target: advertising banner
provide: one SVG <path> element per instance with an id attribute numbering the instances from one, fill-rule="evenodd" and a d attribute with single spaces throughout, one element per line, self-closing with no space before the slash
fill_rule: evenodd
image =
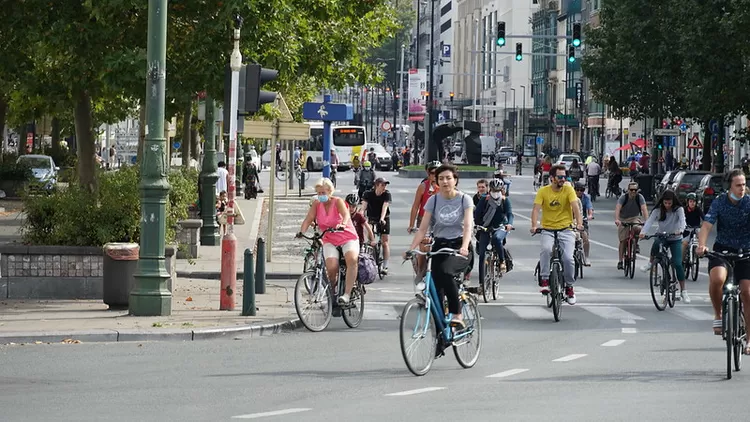
<path id="1" fill-rule="evenodd" d="M 408 105 L 409 121 L 424 121 L 426 110 L 427 84 L 426 69 L 410 69 L 408 81 L 409 85 L 408 94 Z"/>

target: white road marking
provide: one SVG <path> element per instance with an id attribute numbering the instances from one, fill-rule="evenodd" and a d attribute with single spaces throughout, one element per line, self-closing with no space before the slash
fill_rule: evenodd
<path id="1" fill-rule="evenodd" d="M 580 306 L 585 310 L 605 319 L 616 319 L 623 320 L 621 319 L 634 320 L 643 320 L 644 318 L 626 311 L 617 307 L 598 307 Z"/>
<path id="2" fill-rule="evenodd" d="M 625 334 L 633 334 L 637 333 L 637 329 L 632 327 L 623 327 L 622 329 L 622 333 Z"/>
<path id="3" fill-rule="evenodd" d="M 284 415 L 304 412 L 312 410 L 311 408 L 289 408 L 291 409 L 286 409 L 275 411 L 242 415 L 234 416 L 233 415 L 232 419 L 255 419 L 273 416 Z"/>
<path id="4" fill-rule="evenodd" d="M 512 370 L 507 370 L 502 372 L 487 376 L 487 378 L 502 378 L 507 377 L 529 371 L 529 369 L 510 369 Z"/>
<path id="5" fill-rule="evenodd" d="M 426 388 L 417 389 L 413 390 L 410 390 L 394 393 L 385 394 L 385 396 L 406 396 L 419 394 L 436 391 L 443 390 L 447 387 L 428 387 Z"/>
<path id="6" fill-rule="evenodd" d="M 575 293 L 577 294 L 581 293 L 586 294 L 599 294 L 599 292 L 595 291 L 595 290 L 580 286 L 577 283 L 575 286 Z"/>
<path id="7" fill-rule="evenodd" d="M 588 355 L 586 354 L 572 354 L 556 359 L 554 359 L 553 362 L 566 362 L 582 358 Z"/>
<path id="8" fill-rule="evenodd" d="M 696 309 L 692 307 L 678 307 L 680 308 L 675 308 L 671 311 L 678 314 L 684 318 L 689 320 L 700 321 L 711 321 L 714 319 L 712 313 L 706 312 Z"/>
<path id="9" fill-rule="evenodd" d="M 636 324 L 635 320 L 627 319 L 622 319 L 619 321 L 623 324 L 630 324 L 628 325 Z"/>
<path id="10" fill-rule="evenodd" d="M 608 347 L 613 347 L 618 346 L 624 343 L 625 341 L 626 340 L 622 340 L 618 339 L 619 340 L 611 340 L 601 344 L 601 346 Z"/>
<path id="11" fill-rule="evenodd" d="M 540 304 L 536 306 L 508 306 L 507 309 L 512 312 L 517 316 L 522 319 L 534 320 L 545 319 L 549 319 L 552 315 L 550 311 L 545 308 L 542 308 Z"/>

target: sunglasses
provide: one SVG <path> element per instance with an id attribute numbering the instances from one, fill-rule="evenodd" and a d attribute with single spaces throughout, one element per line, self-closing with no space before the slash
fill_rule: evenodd
<path id="1" fill-rule="evenodd" d="M 563 180 L 566 179 L 567 176 L 563 175 L 558 175 L 555 177 L 559 180 Z"/>
<path id="2" fill-rule="evenodd" d="M 629 189 L 630 192 L 637 192 L 637 189 Z"/>

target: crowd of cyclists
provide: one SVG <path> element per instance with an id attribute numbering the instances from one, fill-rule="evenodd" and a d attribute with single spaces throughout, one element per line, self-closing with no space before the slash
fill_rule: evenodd
<path id="1" fill-rule="evenodd" d="M 431 162 L 425 165 L 425 176 L 416 188 L 406 231 L 414 235 L 409 250 L 434 251 L 446 247 L 456 249 L 456 255 L 433 256 L 431 271 L 435 286 L 446 295 L 452 325 L 463 326 L 454 276 L 462 273 L 468 276 L 474 266 L 474 254 L 478 255 L 479 280 L 484 276 L 484 255 L 490 241 L 499 258 L 499 272 L 507 270 L 503 251 L 508 234 L 513 228 L 514 217 L 510 192 L 510 176 L 501 169 L 489 180 L 477 181 L 477 193 L 471 196 L 458 189 L 460 175 L 457 167 L 447 163 Z M 686 304 L 691 302 L 685 283 L 684 255 L 691 232 L 698 232 L 698 255 L 703 256 L 707 250 L 708 233 L 716 226 L 717 235 L 713 250 L 734 253 L 750 253 L 750 198 L 747 194 L 745 176 L 742 170 L 733 170 L 724 176 L 728 191 L 715 199 L 705 217 L 697 206 L 695 194 L 688 194 L 684 206 L 673 190 L 664 191 L 650 212 L 636 182 L 630 182 L 615 203 L 614 217 L 619 243 L 617 268 L 622 270 L 625 247 L 632 224 L 637 242 L 653 230 L 667 235 L 654 239 L 649 262 L 641 267 L 642 272 L 649 271 L 653 258 L 663 243 L 670 249 L 682 300 Z M 339 297 L 339 303 L 346 303 L 355 280 L 360 245 L 375 245 L 377 233 L 382 243 L 383 270 L 387 274 L 391 252 L 390 244 L 392 195 L 388 190 L 389 181 L 374 174 L 366 159 L 356 178 L 357 194 L 352 193 L 343 198 L 334 197 L 334 187 L 328 178 L 316 183 L 316 196 L 300 229 L 304 233 L 314 222 L 319 230 L 335 227 L 340 230 L 323 236 L 323 251 L 330 280 L 336 279 L 341 252 L 347 265 L 345 294 Z M 549 266 L 553 245 L 552 231 L 557 231 L 563 265 L 565 300 L 571 305 L 576 303 L 575 291 L 574 252 L 577 238 L 583 242 L 585 266 L 589 266 L 589 221 L 594 218 L 593 200 L 596 196 L 601 169 L 594 157 L 582 168 L 577 161 L 568 168 L 543 160 L 536 171 L 540 185 L 536 193 L 531 214 L 531 234 L 541 233 L 539 262 L 540 266 L 539 289 L 544 296 L 550 292 Z M 709 292 L 714 311 L 713 329 L 720 335 L 722 286 L 727 277 L 728 264 L 712 257 L 709 261 Z M 750 261 L 740 261 L 734 269 L 743 301 L 750 304 Z M 606 167 L 617 186 L 622 179 L 619 167 L 608 162 Z M 426 261 L 423 256 L 416 256 L 415 272 L 418 280 L 424 274 Z M 750 307 L 745 307 L 745 321 L 750 327 Z M 412 257 L 407 251 L 403 259 Z M 750 354 L 750 346 L 743 351 Z"/>

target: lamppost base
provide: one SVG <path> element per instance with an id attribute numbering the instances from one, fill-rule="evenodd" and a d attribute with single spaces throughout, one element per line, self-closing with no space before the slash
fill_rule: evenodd
<path id="1" fill-rule="evenodd" d="M 172 296 L 168 290 L 148 290 L 142 289 L 140 290 L 134 290 L 130 293 L 129 300 L 129 314 L 133 316 L 167 316 L 171 315 Z M 146 282 L 155 284 L 166 285 L 169 275 L 165 277 L 161 276 L 151 277 L 153 276 L 141 276 L 142 279 L 140 283 Z"/>
<path id="2" fill-rule="evenodd" d="M 201 227 L 200 237 L 200 241 L 201 245 L 208 246 L 216 246 L 220 244 L 220 237 L 218 232 L 219 226 L 217 225 L 213 227 L 205 225 Z"/>

